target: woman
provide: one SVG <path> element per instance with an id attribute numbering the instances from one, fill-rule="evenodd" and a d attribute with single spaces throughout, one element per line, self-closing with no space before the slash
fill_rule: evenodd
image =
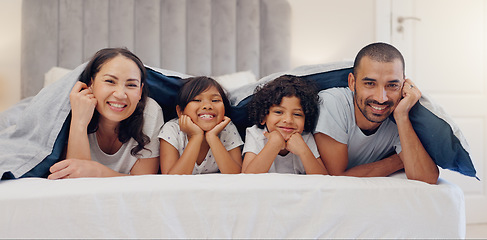
<path id="1" fill-rule="evenodd" d="M 163 118 L 161 109 L 157 103 L 148 97 L 148 90 L 144 83 L 146 76 L 145 67 L 138 57 L 126 49 L 120 48 L 106 48 L 97 52 L 89 63 L 70 93 L 71 113 L 71 119 L 69 137 L 66 152 L 66 159 L 55 164 L 50 168 L 51 174 L 48 179 L 56 179 L 86 177 L 102 177 L 121 176 L 131 174 L 152 174 L 157 173 L 159 166 L 159 145 L 158 134 L 163 123 Z"/>

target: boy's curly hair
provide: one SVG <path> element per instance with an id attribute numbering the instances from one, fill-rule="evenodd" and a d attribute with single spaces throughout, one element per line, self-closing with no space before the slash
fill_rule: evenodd
<path id="1" fill-rule="evenodd" d="M 305 117 L 304 131 L 309 132 L 313 132 L 318 116 L 318 106 L 319 102 L 318 89 L 315 83 L 310 81 L 305 78 L 291 75 L 283 75 L 270 82 L 262 86 L 259 86 L 255 89 L 253 98 L 252 99 L 248 106 L 249 120 L 260 128 L 265 128 L 261 123 L 268 116 L 270 107 L 280 104 L 283 97 L 290 97 L 294 96 L 300 99 L 300 101 Z"/>

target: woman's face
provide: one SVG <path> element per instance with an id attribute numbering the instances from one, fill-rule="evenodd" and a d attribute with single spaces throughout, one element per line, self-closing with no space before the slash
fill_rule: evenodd
<path id="1" fill-rule="evenodd" d="M 92 80 L 92 82 L 90 86 L 97 101 L 96 109 L 100 114 L 100 121 L 109 121 L 119 123 L 131 116 L 135 110 L 138 103 L 141 98 L 142 90 L 141 75 L 140 70 L 136 64 L 131 60 L 121 55 L 119 55 L 114 58 L 109 60 L 102 65 L 100 70 Z"/>
<path id="2" fill-rule="evenodd" d="M 225 115 L 225 107 L 220 94 L 216 87 L 212 86 L 203 92 L 198 95 L 188 103 L 182 113 L 189 116 L 193 122 L 197 125 L 204 131 L 208 131 L 214 128 L 217 124 L 222 122 Z"/>

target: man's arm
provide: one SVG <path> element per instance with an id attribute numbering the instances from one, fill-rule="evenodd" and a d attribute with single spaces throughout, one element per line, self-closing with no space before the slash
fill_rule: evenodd
<path id="1" fill-rule="evenodd" d="M 412 126 L 409 117 L 409 111 L 414 106 L 421 96 L 421 92 L 414 85 L 412 81 L 406 78 L 403 88 L 403 98 L 395 109 L 394 114 L 398 130 L 402 150 L 399 156 L 403 162 L 405 171 L 408 179 L 418 180 L 432 184 L 436 184 L 439 176 L 439 171 L 437 166 L 424 148 Z"/>
<path id="2" fill-rule="evenodd" d="M 314 135 L 317 146 L 322 159 L 327 170 L 330 175 L 337 175 L 361 177 L 381 177 L 388 176 L 393 173 L 402 169 L 403 167 L 403 163 L 397 154 L 391 156 L 375 162 L 361 165 L 351 168 L 347 170 L 348 160 L 348 149 L 347 145 L 339 142 L 327 135 L 322 133 L 316 133 Z"/>

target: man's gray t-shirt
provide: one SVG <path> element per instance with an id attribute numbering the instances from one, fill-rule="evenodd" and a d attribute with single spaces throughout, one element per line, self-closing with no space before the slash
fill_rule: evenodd
<path id="1" fill-rule="evenodd" d="M 347 144 L 348 150 L 348 164 L 347 169 L 360 165 L 377 161 L 382 159 L 392 152 L 400 153 L 402 149 L 400 143 L 397 125 L 388 118 L 382 123 L 377 131 L 371 135 L 365 135 L 356 124 L 355 117 L 353 97 L 353 92 L 348 88 L 331 88 L 319 92 L 319 96 L 321 100 L 318 122 L 314 133 L 323 133 L 331 137 L 340 143 Z"/>

